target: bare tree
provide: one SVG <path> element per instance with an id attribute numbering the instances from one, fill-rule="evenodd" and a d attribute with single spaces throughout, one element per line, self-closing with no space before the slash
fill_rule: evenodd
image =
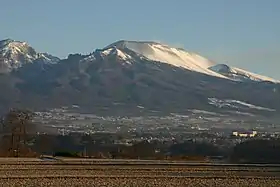
<path id="1" fill-rule="evenodd" d="M 3 118 L 2 118 L 1 122 L 2 148 L 5 147 L 4 149 L 6 153 L 7 156 L 13 156 L 17 157 L 23 155 L 25 155 L 31 152 L 27 147 L 26 144 L 27 134 L 27 130 L 32 130 L 33 126 L 32 121 L 33 114 L 29 111 L 24 110 L 12 109 L 11 109 L 7 115 Z M 5 142 L 6 146 L 3 146 L 3 137 L 8 137 L 8 139 L 10 139 Z"/>

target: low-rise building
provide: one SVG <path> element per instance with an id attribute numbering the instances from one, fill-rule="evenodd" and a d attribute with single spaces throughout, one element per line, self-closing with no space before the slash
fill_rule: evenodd
<path id="1" fill-rule="evenodd" d="M 249 131 L 243 132 L 233 131 L 232 134 L 233 136 L 240 137 L 255 137 L 257 135 L 257 131 Z"/>

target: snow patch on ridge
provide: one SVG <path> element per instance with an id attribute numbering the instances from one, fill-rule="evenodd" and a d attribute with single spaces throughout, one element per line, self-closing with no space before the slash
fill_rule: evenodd
<path id="1" fill-rule="evenodd" d="M 239 68 L 231 67 L 225 64 L 218 64 L 208 68 L 211 70 L 221 74 L 235 81 L 267 81 L 276 83 L 280 83 L 280 81 L 264 76 L 260 75 L 250 72 L 244 70 Z"/>
<path id="2" fill-rule="evenodd" d="M 117 48 L 113 46 L 114 47 L 109 47 L 102 50 L 101 51 L 100 53 L 102 57 L 107 57 L 113 55 L 115 56 L 120 60 L 128 64 L 131 64 L 131 62 L 133 59 L 130 55 L 124 52 L 120 49 Z"/>

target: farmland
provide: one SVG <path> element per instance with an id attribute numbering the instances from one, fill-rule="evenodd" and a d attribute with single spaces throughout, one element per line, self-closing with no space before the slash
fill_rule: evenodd
<path id="1" fill-rule="evenodd" d="M 280 169 L 278 166 L 250 165 L 234 166 L 236 165 L 217 165 L 198 163 L 199 164 L 181 163 L 177 162 L 175 163 L 129 160 L 101 160 L 61 159 L 57 160 L 23 159 L 0 159 L 0 185 L 3 186 L 117 186 L 167 186 L 245 186 L 280 186 Z"/>

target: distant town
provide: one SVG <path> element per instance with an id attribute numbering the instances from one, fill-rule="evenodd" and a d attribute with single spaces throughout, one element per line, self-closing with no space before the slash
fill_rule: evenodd
<path id="1" fill-rule="evenodd" d="M 241 117 L 231 117 L 205 111 L 196 110 L 192 110 L 186 115 L 172 114 L 168 116 L 154 116 L 132 117 L 118 116 L 104 117 L 91 114 L 82 114 L 74 111 L 79 107 L 74 105 L 71 107 L 65 107 L 53 109 L 47 111 L 35 113 L 34 123 L 41 128 L 37 128 L 39 134 L 52 134 L 67 135 L 77 133 L 89 135 L 98 134 L 113 134 L 122 136 L 114 141 L 115 144 L 122 144 L 129 145 L 136 142 L 146 141 L 173 142 L 182 142 L 189 141 L 210 143 L 219 146 L 224 147 L 233 146 L 249 139 L 276 139 L 280 137 L 280 125 L 267 119 L 258 118 L 245 116 Z"/>

